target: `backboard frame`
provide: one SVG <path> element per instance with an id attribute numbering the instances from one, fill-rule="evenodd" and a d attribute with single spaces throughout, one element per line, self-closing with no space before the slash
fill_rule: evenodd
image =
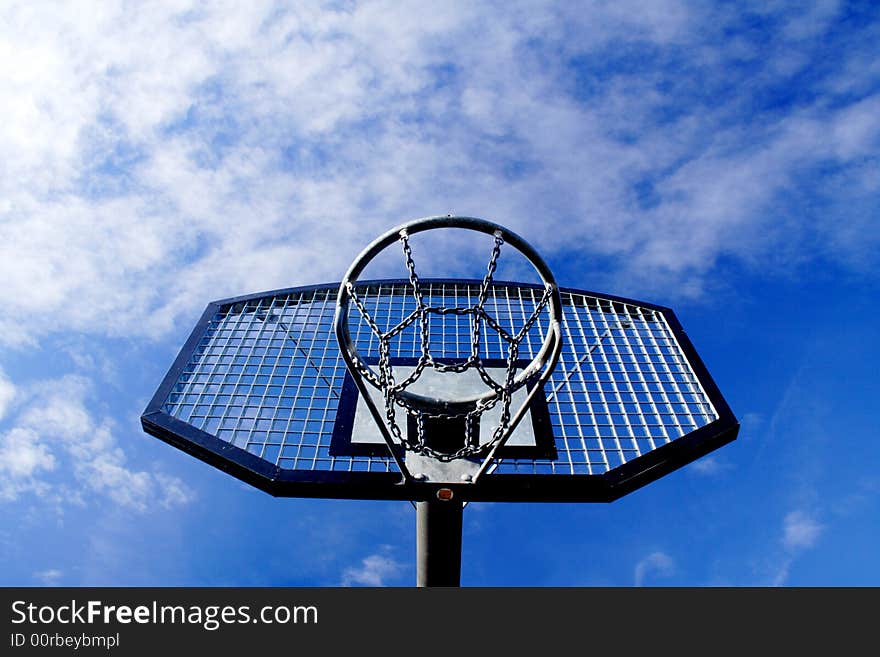
<path id="1" fill-rule="evenodd" d="M 668 474 L 734 440 L 740 430 L 738 422 L 673 311 L 667 307 L 623 297 L 562 286 L 559 292 L 589 296 L 615 303 L 629 304 L 661 313 L 717 415 L 716 419 L 674 440 L 600 474 L 535 475 L 529 474 L 499 474 L 481 478 L 478 484 L 405 481 L 398 472 L 375 472 L 296 470 L 285 469 L 170 415 L 162 407 L 184 371 L 212 319 L 222 308 L 267 297 L 339 288 L 339 283 L 326 283 L 261 292 L 224 299 L 209 303 L 141 416 L 142 427 L 149 434 L 276 497 L 427 501 L 435 498 L 440 487 L 451 489 L 458 500 L 480 502 L 611 502 Z M 403 279 L 361 281 L 357 284 L 407 284 Z M 498 285 L 543 289 L 542 285 L 497 281 Z M 429 279 L 436 283 L 476 283 L 480 281 Z"/>

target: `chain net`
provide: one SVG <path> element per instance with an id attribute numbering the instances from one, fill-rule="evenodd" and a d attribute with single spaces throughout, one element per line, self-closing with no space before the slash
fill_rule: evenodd
<path id="1" fill-rule="evenodd" d="M 445 307 L 426 303 L 414 261 L 407 231 L 402 229 L 399 237 L 409 276 L 409 281 L 416 303 L 416 309 L 397 324 L 386 331 L 381 329 L 356 291 L 354 283 L 348 282 L 346 288 L 352 301 L 370 330 L 379 339 L 378 373 L 359 358 L 354 360 L 359 373 L 383 393 L 386 424 L 394 439 L 407 449 L 445 462 L 482 454 L 491 450 L 507 434 L 511 418 L 510 406 L 513 394 L 527 382 L 515 380 L 520 344 L 550 300 L 552 290 L 545 285 L 544 293 L 520 330 L 513 334 L 505 329 L 486 311 L 485 307 L 504 240 L 499 230 L 494 233 L 494 243 L 486 272 L 481 282 L 475 304 L 462 307 Z M 418 380 L 427 367 L 442 373 L 462 373 L 473 368 L 494 395 L 477 401 L 465 410 L 453 412 L 438 404 L 431 411 L 416 405 L 401 393 Z M 452 364 L 438 363 L 431 354 L 430 315 L 470 317 L 470 354 L 465 360 Z M 419 324 L 419 357 L 415 367 L 402 381 L 397 381 L 391 363 L 391 341 L 418 320 Z M 440 451 L 427 444 L 425 423 L 427 419 L 464 421 L 464 444 L 454 452 Z M 483 323 L 497 333 L 507 346 L 504 382 L 499 384 L 487 373 L 480 354 Z M 474 423 L 483 413 L 500 404 L 500 418 L 488 441 L 481 443 Z M 415 419 L 415 436 L 401 429 L 398 419 L 398 407 Z"/>

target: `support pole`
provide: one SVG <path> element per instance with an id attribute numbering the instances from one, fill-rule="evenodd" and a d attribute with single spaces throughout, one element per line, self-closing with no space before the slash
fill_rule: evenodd
<path id="1" fill-rule="evenodd" d="M 416 503 L 417 519 L 417 587 L 460 587 L 463 504 L 457 500 L 430 500 Z"/>

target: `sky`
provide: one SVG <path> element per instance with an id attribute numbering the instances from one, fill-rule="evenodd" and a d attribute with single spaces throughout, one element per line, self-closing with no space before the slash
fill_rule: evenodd
<path id="1" fill-rule="evenodd" d="M 873 2 L 447 2 L 254 2 L 5 2 L 0 9 L 0 539 L 0 584 L 32 586 L 409 586 L 415 582 L 415 515 L 408 502 L 273 499 L 143 433 L 138 418 L 208 302 L 225 297 L 339 279 L 353 258 L 373 237 L 411 218 L 448 213 L 483 217 L 518 231 L 542 253 L 561 284 L 672 306 L 742 425 L 738 441 L 612 504 L 472 504 L 464 511 L 463 586 L 880 586 L 880 430 L 877 420 L 880 321 L 880 6 Z"/>

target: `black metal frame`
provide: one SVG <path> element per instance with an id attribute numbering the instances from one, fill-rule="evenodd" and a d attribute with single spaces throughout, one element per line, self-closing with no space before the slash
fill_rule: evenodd
<path id="1" fill-rule="evenodd" d="M 654 310 L 662 314 L 718 415 L 716 420 L 686 435 L 599 475 L 571 475 L 494 474 L 481 478 L 477 484 L 442 484 L 412 481 L 405 484 L 397 472 L 351 472 L 284 469 L 178 419 L 161 409 L 215 314 L 224 307 L 265 297 L 325 290 L 336 292 L 340 284 L 330 283 L 264 292 L 215 301 L 208 305 L 141 417 L 142 428 L 148 433 L 276 497 L 328 498 L 427 501 L 436 499 L 438 488 L 450 488 L 456 499 L 463 501 L 527 502 L 611 502 L 685 465 L 734 440 L 740 430 L 738 422 L 672 310 L 666 307 L 616 296 L 562 287 L 560 291 Z M 407 284 L 404 280 L 373 280 L 358 284 Z M 537 285 L 499 282 L 503 284 L 541 288 Z M 426 279 L 424 283 L 452 283 L 448 281 Z"/>

